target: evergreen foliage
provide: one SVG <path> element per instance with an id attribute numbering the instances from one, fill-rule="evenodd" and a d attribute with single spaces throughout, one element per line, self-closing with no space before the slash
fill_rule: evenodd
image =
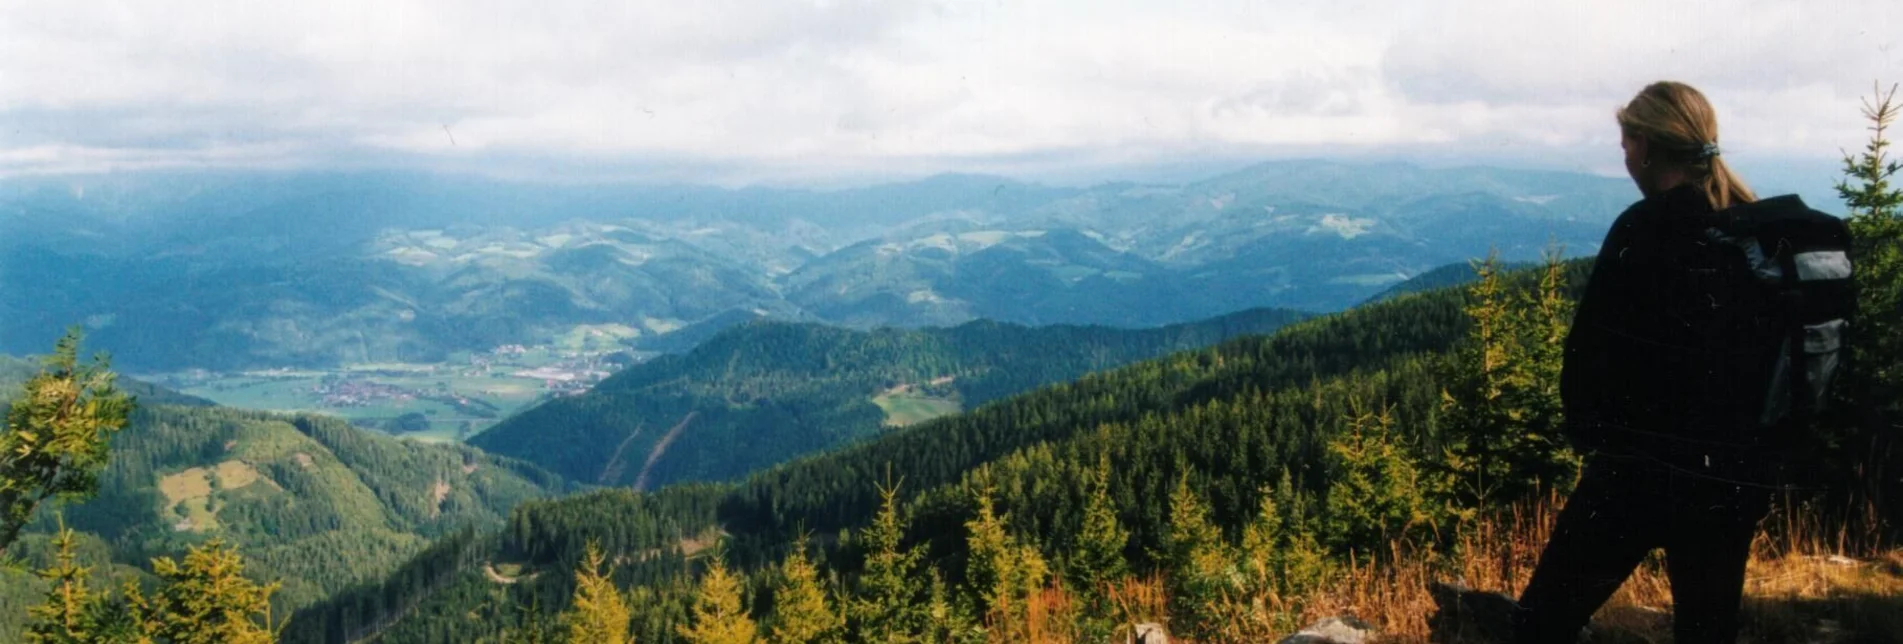
<path id="1" fill-rule="evenodd" d="M 1872 532 L 1894 531 L 1903 524 L 1903 485 L 1894 472 L 1903 469 L 1903 453 L 1897 437 L 1903 430 L 1903 188 L 1892 183 L 1903 163 L 1889 158 L 1887 131 L 1903 113 L 1894 85 L 1887 91 L 1878 90 L 1864 103 L 1863 114 L 1870 123 L 1871 137 L 1859 154 L 1843 154 L 1843 178 L 1835 187 L 1849 209 L 1847 222 L 1853 235 L 1854 280 L 1858 296 L 1856 317 L 1852 322 L 1850 371 L 1840 391 L 1839 407 L 1851 410 L 1848 426 L 1825 462 L 1847 467 L 1838 476 L 1848 479 Z"/>
<path id="2" fill-rule="evenodd" d="M 0 552 L 4 552 L 17 538 L 41 503 L 51 497 L 86 498 L 97 492 L 99 471 L 106 464 L 111 436 L 125 426 L 133 401 L 115 388 L 116 377 L 103 355 L 82 366 L 77 357 L 82 335 L 75 329 L 59 340 L 40 373 L 25 383 L 23 394 L 10 405 L 0 437 Z"/>
<path id="3" fill-rule="evenodd" d="M 153 572 L 160 581 L 160 589 L 148 599 L 131 586 L 127 588 L 127 603 L 142 625 L 147 636 L 158 641 L 176 644 L 271 644 L 277 635 L 271 616 L 269 597 L 277 588 L 276 584 L 260 585 L 244 577 L 244 562 L 236 550 L 214 538 L 203 546 L 190 548 L 181 562 L 163 556 L 153 560 Z"/>
<path id="4" fill-rule="evenodd" d="M 1562 416 L 1558 384 L 1564 344 L 1572 314 L 1566 266 L 1553 251 L 1537 271 L 1538 287 L 1528 290 L 1509 289 L 1503 281 L 1497 256 L 1474 263 L 1477 280 L 1468 287 L 1467 313 L 1472 321 L 1466 344 L 1453 352 L 1442 394 L 1444 461 L 1460 507 L 1485 508 L 1504 506 L 1550 489 L 1569 490 L 1579 463 L 1569 449 L 1561 432 Z"/>
<path id="5" fill-rule="evenodd" d="M 975 614 L 982 615 L 998 637 L 1008 640 L 1028 640 L 1030 635 L 1027 629 L 1029 600 L 1044 586 L 1049 566 L 1036 547 L 1021 543 L 1006 530 L 1007 518 L 996 513 L 990 489 L 974 489 L 975 516 L 965 524 L 967 532 L 967 568 L 965 582 L 970 591 Z"/>
<path id="6" fill-rule="evenodd" d="M 803 535 L 792 546 L 780 567 L 780 575 L 773 594 L 773 617 L 770 629 L 772 644 L 805 644 L 835 641 L 839 636 L 843 623 L 828 603 L 825 591 L 818 580 L 818 571 L 807 557 L 808 541 Z"/>
<path id="7" fill-rule="evenodd" d="M 1123 579 L 1129 571 L 1125 553 L 1130 537 L 1128 531 L 1123 528 L 1117 515 L 1117 509 L 1111 498 L 1111 468 L 1109 453 L 1099 454 L 1098 462 L 1088 481 L 1089 496 L 1083 511 L 1082 524 L 1068 553 L 1067 567 L 1071 584 L 1089 597 L 1100 597 L 1106 584 Z"/>
<path id="8" fill-rule="evenodd" d="M 103 598 L 87 587 L 92 567 L 80 565 L 77 561 L 76 533 L 68 529 L 63 529 L 53 538 L 56 549 L 56 564 L 35 573 L 42 579 L 50 583 L 51 587 L 43 604 L 28 609 L 30 625 L 25 634 L 26 642 L 52 644 L 79 644 L 99 640 L 104 604 Z"/>
<path id="9" fill-rule="evenodd" d="M 1382 553 L 1393 542 L 1421 542 L 1432 537 L 1449 514 L 1439 500 L 1447 497 L 1438 477 L 1426 469 L 1396 435 L 1392 413 L 1384 408 L 1380 413 L 1356 410 L 1348 420 L 1349 428 L 1328 445 L 1337 465 L 1328 490 L 1327 533 L 1336 552 L 1357 551 L 1365 557 Z"/>
<path id="10" fill-rule="evenodd" d="M 200 547 L 191 548 L 181 562 L 165 556 L 151 561 L 158 589 L 150 596 L 136 583 L 128 582 L 118 596 L 88 589 L 89 567 L 76 564 L 74 531 L 64 529 L 55 537 L 57 564 L 38 573 L 53 584 L 45 603 L 30 609 L 25 639 L 35 643 L 100 644 L 123 642 L 153 642 L 169 644 L 269 644 L 277 638 L 268 600 L 276 585 L 260 585 L 245 577 L 243 559 L 235 550 L 214 539 Z"/>
<path id="11" fill-rule="evenodd" d="M 575 569 L 575 591 L 568 611 L 564 613 L 564 620 L 567 624 L 569 644 L 622 644 L 633 641 L 629 638 L 630 609 L 612 579 L 612 567 L 604 571 L 605 556 L 594 543 L 589 543 L 584 554 L 583 564 Z"/>
<path id="12" fill-rule="evenodd" d="M 720 555 L 716 554 L 709 558 L 708 568 L 701 578 L 698 593 L 692 609 L 691 626 L 682 626 L 678 631 L 689 644 L 751 644 L 758 640 L 757 626 L 747 614 L 742 597 L 744 580 L 728 570 Z"/>
<path id="13" fill-rule="evenodd" d="M 1172 624 L 1179 632 L 1195 637 L 1207 636 L 1219 621 L 1223 609 L 1239 590 L 1237 570 L 1234 554 L 1223 540 L 1220 529 L 1212 523 L 1205 503 L 1191 487 L 1186 473 L 1170 497 L 1169 545 L 1168 570 Z"/>
<path id="14" fill-rule="evenodd" d="M 863 572 L 859 575 L 849 614 L 851 628 L 863 638 L 884 642 L 908 642 L 921 641 L 929 616 L 921 607 L 918 568 L 923 554 L 904 546 L 904 523 L 901 517 L 896 485 L 881 485 L 878 490 L 881 500 L 880 509 L 870 526 L 854 534 L 855 545 L 865 551 Z"/>
<path id="15" fill-rule="evenodd" d="M 810 324 L 756 322 L 725 331 L 685 355 L 664 356 L 623 370 L 583 395 L 553 400 L 523 412 L 474 437 L 469 443 L 490 452 L 525 459 L 571 479 L 610 485 L 640 484 L 648 490 L 671 482 L 725 480 L 881 432 L 888 418 L 873 399 L 898 387 L 971 408 L 1042 386 L 1068 381 L 1090 372 L 1207 345 L 1242 334 L 1268 332 L 1307 316 L 1287 310 L 1254 310 L 1196 323 L 1146 329 L 1066 326 L 1028 327 L 980 320 L 951 328 L 854 330 Z M 683 429 L 673 440 L 662 443 L 677 425 Z M 644 463 L 649 454 L 657 454 L 651 466 Z"/>
<path id="16" fill-rule="evenodd" d="M 1332 448 L 1366 412 L 1352 401 L 1367 401 L 1390 416 L 1384 439 L 1368 430 L 1357 447 L 1382 465 L 1401 455 L 1440 454 L 1449 432 L 1440 381 L 1450 368 L 1443 356 L 1469 336 L 1466 291 L 1406 295 L 1337 316 L 1300 323 L 1269 337 L 1249 338 L 1093 375 L 869 439 L 846 449 L 789 462 L 730 485 L 673 485 L 648 493 L 614 490 L 521 505 L 487 552 L 524 567 L 514 584 L 502 588 L 484 578 L 479 558 L 440 586 L 386 587 L 405 616 L 380 631 L 386 641 L 494 641 L 502 631 L 526 632 L 525 606 L 561 610 L 572 601 L 572 576 L 531 570 L 572 570 L 593 538 L 614 562 L 634 606 L 633 629 L 637 641 L 679 641 L 700 599 L 681 545 L 725 530 L 725 566 L 756 573 L 754 611 L 772 632 L 781 603 L 773 566 L 790 556 L 783 536 L 809 526 L 822 544 L 813 566 L 841 589 L 842 640 L 890 642 L 981 641 L 1023 631 L 1093 633 L 1120 609 L 1108 604 L 1046 604 L 1052 586 L 998 583 L 1021 561 L 1058 562 L 1072 592 L 1085 565 L 1075 554 L 1089 523 L 1105 526 L 1103 567 L 1133 572 L 1118 585 L 1159 574 L 1186 612 L 1166 615 L 1177 633 L 1233 638 L 1215 629 L 1242 614 L 1262 625 L 1289 618 L 1289 599 L 1331 582 L 1345 557 L 1330 527 L 1344 522 L 1336 507 L 1357 494 L 1381 500 L 1383 476 L 1333 501 L 1329 484 L 1341 466 Z M 1501 275 L 1502 291 L 1513 295 L 1539 288 L 1539 273 Z M 866 485 L 889 467 L 918 492 L 902 499 L 893 485 Z M 999 597 L 1023 598 L 1024 613 L 986 614 Z M 986 490 L 989 503 L 974 503 L 973 490 Z M 1567 264 L 1567 278 L 1583 272 L 1583 264 Z M 1410 534 L 1433 535 L 1416 524 Z"/>
<path id="17" fill-rule="evenodd" d="M 1270 494 L 1271 502 L 1281 514 L 1278 532 L 1280 547 L 1275 558 L 1280 578 L 1276 588 L 1284 596 L 1299 596 L 1319 586 L 1330 574 L 1330 563 L 1305 508 L 1306 504 L 1300 492 L 1295 489 L 1286 469 L 1279 482 Z"/>

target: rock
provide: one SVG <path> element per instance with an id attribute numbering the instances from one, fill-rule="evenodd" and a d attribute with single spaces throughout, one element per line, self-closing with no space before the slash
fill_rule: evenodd
<path id="1" fill-rule="evenodd" d="M 1169 644 L 1170 640 L 1166 630 L 1162 625 L 1154 623 L 1140 623 L 1118 629 L 1117 634 L 1112 637 L 1108 644 Z"/>
<path id="2" fill-rule="evenodd" d="M 1507 595 L 1472 590 L 1462 585 L 1435 582 L 1428 587 L 1438 609 L 1428 620 L 1431 642 L 1485 643 L 1506 643 L 1512 640 L 1514 615 L 1519 609 L 1518 604 Z"/>
<path id="3" fill-rule="evenodd" d="M 1345 617 L 1331 617 L 1313 624 L 1299 632 L 1281 640 L 1278 644 L 1367 644 L 1377 641 L 1378 634 L 1373 626 L 1351 616 Z"/>

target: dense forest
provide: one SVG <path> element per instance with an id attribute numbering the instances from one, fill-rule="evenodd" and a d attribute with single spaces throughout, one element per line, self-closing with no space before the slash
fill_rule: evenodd
<path id="1" fill-rule="evenodd" d="M 1525 499 L 1566 492 L 1579 462 L 1556 435 L 1558 346 L 1588 265 L 1577 262 L 1507 272 L 1482 264 L 1475 286 L 1404 295 L 1284 329 L 1091 375 L 878 436 L 844 449 L 776 466 L 733 484 L 666 487 L 648 494 L 619 490 L 524 504 L 489 542 L 473 538 L 400 578 L 366 586 L 297 616 L 304 626 L 290 642 L 349 641 L 371 625 L 389 641 L 506 641 L 580 633 L 607 623 L 641 642 L 796 641 L 789 633 L 848 641 L 1023 641 L 1034 623 L 1089 641 L 1133 617 L 1167 619 L 1175 633 L 1213 642 L 1289 631 L 1302 606 L 1290 604 L 1360 561 L 1389 560 L 1412 552 L 1446 562 L 1475 520 Z M 1839 492 L 1810 502 L 1842 510 L 1877 498 L 1858 487 L 1851 470 L 1879 465 L 1873 455 L 1820 441 L 1804 468 Z M 1117 589 L 1147 588 L 1168 600 L 1135 614 Z M 1061 618 L 1029 614 L 1053 593 L 1075 602 Z M 1862 516 L 1894 527 L 1893 507 Z"/>
<path id="2" fill-rule="evenodd" d="M 462 448 L 431 449 L 357 432 L 338 421 L 191 406 L 190 399 L 133 408 L 93 371 L 35 376 L 8 415 L 3 483 L 13 528 L 35 514 L 20 491 L 63 490 L 97 498 L 33 523 L 25 538 L 0 544 L 36 570 L 44 602 L 25 610 L 28 635 L 50 641 L 111 641 L 71 635 L 103 624 L 159 634 L 155 641 L 263 641 L 273 626 L 269 602 L 300 603 L 292 580 L 317 578 L 276 639 L 288 642 L 1099 642 L 1137 621 L 1159 621 L 1188 642 L 1265 641 L 1298 627 L 1333 593 L 1359 593 L 1362 600 L 1452 575 L 1524 565 L 1531 555 L 1499 549 L 1500 538 L 1538 545 L 1540 524 L 1578 478 L 1582 457 L 1564 437 L 1558 385 L 1563 346 L 1589 265 L 1550 255 L 1544 264 L 1514 270 L 1493 259 L 1474 263 L 1472 284 L 1390 296 L 1355 309 L 1197 348 L 1045 384 L 1038 369 L 1010 364 L 961 365 L 935 349 L 964 337 L 992 354 L 1049 349 L 1001 342 L 976 324 L 947 337 L 870 334 L 870 342 L 820 328 L 756 324 L 719 336 L 666 369 L 626 375 L 602 391 L 678 397 L 698 386 L 733 409 L 769 407 L 811 378 L 856 397 L 908 394 L 955 398 L 963 412 L 891 424 L 831 451 L 804 455 L 730 481 L 680 482 L 645 491 L 652 453 L 634 484 L 548 499 L 571 486 L 531 465 Z M 1762 550 L 1795 555 L 1805 537 L 1832 553 L 1879 558 L 1875 566 L 1848 560 L 1862 592 L 1796 608 L 1809 626 L 1775 625 L 1757 637 L 1781 642 L 1825 626 L 1855 641 L 1894 639 L 1903 582 L 1903 481 L 1894 432 L 1903 407 L 1903 194 L 1884 182 L 1902 168 L 1882 160 L 1882 116 L 1870 153 L 1845 160 L 1858 302 L 1844 376 L 1806 433 L 1776 437 L 1786 474 Z M 105 474 L 31 484 L 16 471 L 53 435 L 125 426 Z M 94 574 L 126 582 L 120 594 L 88 595 L 84 581 Z M 677 441 L 701 410 L 686 408 L 657 446 Z M 747 332 L 785 334 L 755 347 L 720 347 Z M 212 622 L 244 639 L 176 635 Z M 1382 625 L 1419 635 L 1422 610 Z M 105 462 L 103 443 L 75 455 L 80 466 Z M 625 482 L 609 449 L 599 480 Z M 157 509 L 159 527 L 124 519 Z M 844 364 L 866 375 L 824 380 Z M 622 421 L 629 443 L 647 420 Z M 190 610 L 219 605 L 216 617 L 192 617 Z M 1102 357 L 1050 361 L 1055 370 Z M 352 575 L 354 564 L 395 573 Z M 1488 578 L 1511 591 L 1511 571 Z M 150 569 L 118 562 L 151 555 Z M 1638 572 L 1662 586 L 1654 563 Z M 56 353 L 72 363 L 71 340 Z"/>
<path id="3" fill-rule="evenodd" d="M 811 324 L 753 322 L 719 333 L 687 354 L 666 356 L 623 370 L 581 396 L 556 399 L 516 415 L 470 440 L 471 444 L 493 453 L 525 459 L 573 480 L 649 489 L 677 481 L 731 479 L 783 461 L 873 435 L 907 417 L 903 405 L 924 404 L 943 410 L 974 407 L 1014 394 L 1135 361 L 1208 345 L 1239 335 L 1266 333 L 1306 316 L 1290 311 L 1258 309 L 1189 324 L 1137 330 L 1089 326 L 1028 327 L 992 322 L 974 322 L 945 329 L 857 331 Z"/>
<path id="4" fill-rule="evenodd" d="M 214 539 L 235 548 L 256 578 L 280 582 L 273 607 L 283 615 L 363 580 L 381 578 L 436 540 L 466 529 L 499 528 L 510 510 L 526 500 L 564 494 L 572 489 L 567 482 L 532 465 L 463 446 L 415 443 L 361 430 L 331 417 L 283 415 L 223 408 L 129 379 L 121 387 L 138 401 L 124 429 L 112 438 L 112 451 L 93 498 L 37 514 L 13 551 L 29 568 L 43 568 L 54 561 L 56 529 L 62 523 L 75 531 L 82 560 L 133 577 L 143 574 L 136 565 L 155 557 L 176 555 Z M 0 640 L 15 641 L 26 614 L 23 608 L 44 594 L 45 584 L 24 571 L 0 571 Z M 39 369 L 31 361 L 9 358 L 0 367 L 1 401 L 18 393 L 20 383 Z"/>
<path id="5" fill-rule="evenodd" d="M 1136 570 L 1156 570 L 1170 531 L 1170 495 L 1185 483 L 1207 503 L 1207 520 L 1231 538 L 1259 511 L 1266 489 L 1275 484 L 1287 517 L 1333 547 L 1366 546 L 1364 534 L 1323 532 L 1319 509 L 1341 466 L 1330 454 L 1330 444 L 1359 413 L 1384 409 L 1398 439 L 1423 448 L 1447 441 L 1440 429 L 1443 369 L 1470 326 L 1464 290 L 1402 296 L 1345 313 L 1295 324 L 1273 335 L 1247 337 L 1091 375 L 881 435 L 853 446 L 770 468 L 733 485 L 668 486 L 651 493 L 608 491 L 522 505 L 492 545 L 486 562 L 504 562 L 523 573 L 504 585 L 475 567 L 454 565 L 479 557 L 438 557 L 445 568 L 359 591 L 365 597 L 411 597 L 383 603 L 412 611 L 385 631 L 392 641 L 472 641 L 548 626 L 529 606 L 551 614 L 569 603 L 575 570 L 592 542 L 618 563 L 613 578 L 649 598 L 634 621 L 641 642 L 681 641 L 675 627 L 686 623 L 692 581 L 678 575 L 708 535 L 724 534 L 721 558 L 762 585 L 797 534 L 810 534 L 817 560 L 846 586 L 868 565 L 865 531 L 882 507 L 881 480 L 898 488 L 892 507 L 902 518 L 905 548 L 954 586 L 965 586 L 966 524 L 976 516 L 974 490 L 987 490 L 996 515 L 1007 519 L 1011 534 L 1055 562 L 1072 550 L 1094 490 L 1100 489 L 1131 538 L 1116 553 Z M 317 633 L 302 628 L 293 641 L 338 641 L 364 624 L 388 622 L 387 616 L 365 613 L 362 600 L 350 605 L 355 623 Z M 345 623 L 329 605 L 298 614 L 304 625 Z M 1533 292 L 1541 274 L 1521 271 L 1508 278 L 1516 292 Z M 1585 266 L 1573 263 L 1559 272 L 1578 282 Z M 754 592 L 754 600 L 770 604 L 768 593 Z"/>

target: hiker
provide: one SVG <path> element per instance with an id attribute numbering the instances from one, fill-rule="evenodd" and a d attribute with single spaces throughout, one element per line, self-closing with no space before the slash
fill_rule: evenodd
<path id="1" fill-rule="evenodd" d="M 1676 643 L 1735 642 L 1747 559 L 1759 523 L 1768 512 L 1777 472 L 1777 459 L 1822 395 L 1834 368 L 1848 303 L 1848 233 L 1839 219 L 1811 210 L 1793 195 L 1759 201 L 1721 157 L 1715 113 L 1703 94 L 1683 83 L 1661 82 L 1647 86 L 1617 113 L 1628 172 L 1644 197 L 1617 218 L 1600 249 L 1565 347 L 1561 386 L 1568 438 L 1586 458 L 1581 479 L 1568 499 L 1513 618 L 1518 642 L 1573 642 L 1592 615 L 1654 548 L 1663 548 L 1673 595 Z"/>

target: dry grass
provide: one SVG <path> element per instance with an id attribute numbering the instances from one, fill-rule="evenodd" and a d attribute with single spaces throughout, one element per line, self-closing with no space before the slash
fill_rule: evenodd
<path id="1" fill-rule="evenodd" d="M 1333 616 L 1351 615 L 1377 625 L 1383 642 L 1427 642 L 1433 639 L 1428 623 L 1438 607 L 1428 588 L 1432 582 L 1453 582 L 1478 590 L 1517 596 L 1527 582 L 1557 515 L 1558 500 L 1550 499 L 1472 525 L 1456 541 L 1455 551 L 1439 553 L 1396 549 L 1379 563 L 1356 562 L 1340 568 L 1324 589 L 1300 598 L 1258 597 L 1242 603 L 1234 613 L 1236 622 L 1219 629 L 1230 634 L 1212 641 L 1273 642 L 1300 626 Z M 1822 529 L 1815 523 L 1777 514 L 1756 541 L 1747 574 L 1740 643 L 1822 643 L 1903 642 L 1903 550 L 1845 549 L 1843 544 L 1864 541 Z M 1594 617 L 1592 642 L 1671 642 L 1671 595 L 1661 553 L 1653 553 Z M 1032 599 L 1028 625 L 993 630 L 999 641 L 1057 644 L 1079 642 L 1074 625 L 1079 601 L 1059 585 Z M 1169 622 L 1167 587 L 1160 576 L 1126 580 L 1105 589 L 1116 623 Z M 1485 639 L 1455 638 L 1454 642 L 1479 642 Z"/>
<path id="2" fill-rule="evenodd" d="M 1846 551 L 1844 531 L 1828 532 L 1811 522 L 1789 519 L 1780 514 L 1772 527 L 1776 537 L 1760 533 L 1748 566 L 1740 642 L 1903 642 L 1903 551 Z M 1458 540 L 1459 551 L 1445 555 L 1394 552 L 1396 565 L 1358 565 L 1342 572 L 1337 583 L 1303 602 L 1302 624 L 1331 615 L 1351 614 L 1379 625 L 1386 641 L 1429 641 L 1428 620 L 1438 608 L 1427 590 L 1430 581 L 1453 582 L 1475 589 L 1517 596 L 1526 584 L 1557 515 L 1557 499 L 1523 506 L 1493 521 L 1480 521 Z M 1595 642 L 1670 642 L 1672 596 L 1661 552 L 1654 552 L 1594 617 Z"/>

